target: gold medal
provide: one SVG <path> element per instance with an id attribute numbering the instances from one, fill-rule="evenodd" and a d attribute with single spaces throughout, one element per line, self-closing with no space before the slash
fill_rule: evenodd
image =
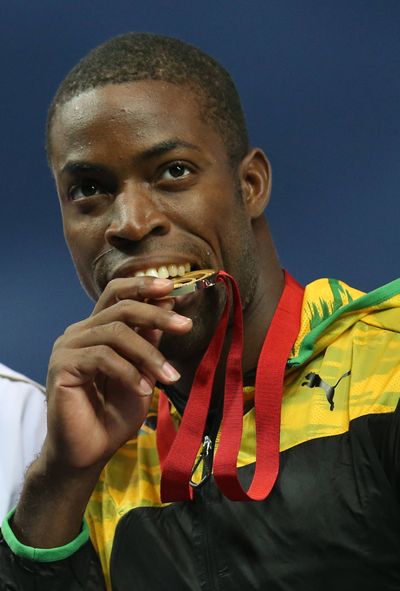
<path id="1" fill-rule="evenodd" d="M 218 272 L 212 269 L 206 269 L 202 270 L 198 270 L 189 272 L 182 276 L 173 278 L 174 288 L 171 293 L 167 297 L 184 295 L 195 292 L 195 291 L 209 287 L 214 286 L 216 283 Z"/>

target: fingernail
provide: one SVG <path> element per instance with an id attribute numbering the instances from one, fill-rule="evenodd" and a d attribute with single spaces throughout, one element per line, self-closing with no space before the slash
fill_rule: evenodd
<path id="1" fill-rule="evenodd" d="M 171 287 L 173 284 L 172 280 L 159 278 L 154 278 L 153 284 L 154 284 L 160 287 Z"/>
<path id="2" fill-rule="evenodd" d="M 174 367 L 167 362 L 165 362 L 162 367 L 162 370 L 164 374 L 169 380 L 176 381 L 181 377 Z"/>
<path id="3" fill-rule="evenodd" d="M 142 378 L 139 383 L 139 385 L 142 391 L 146 396 L 150 396 L 152 394 L 153 390 L 153 389 L 146 379 Z"/>
<path id="4" fill-rule="evenodd" d="M 173 313 L 171 316 L 172 321 L 176 324 L 186 324 L 191 323 L 191 319 L 183 316 L 176 313 Z"/>

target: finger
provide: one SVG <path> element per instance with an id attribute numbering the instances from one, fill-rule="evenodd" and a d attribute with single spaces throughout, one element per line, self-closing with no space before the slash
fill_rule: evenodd
<path id="1" fill-rule="evenodd" d="M 138 329 L 137 333 L 153 345 L 153 346 L 158 348 L 163 332 L 162 330 L 158 329 L 152 329 L 145 328 L 141 329 Z M 155 301 L 151 301 L 151 304 L 156 306 L 165 310 L 172 311 L 175 304 L 175 300 L 171 298 L 169 299 Z"/>
<path id="2" fill-rule="evenodd" d="M 149 299 L 156 299 L 167 296 L 172 290 L 174 285 L 172 280 L 158 278 L 147 276 L 140 277 L 118 278 L 110 281 L 101 295 L 92 313 L 93 316 L 100 311 L 114 304 L 119 301 L 128 299 L 142 301 Z"/>
<path id="3" fill-rule="evenodd" d="M 81 332 L 83 330 L 97 326 L 110 324 L 116 321 L 120 321 L 135 329 L 155 329 L 182 334 L 192 329 L 192 320 L 186 317 L 178 314 L 171 310 L 171 299 L 159 301 L 152 300 L 151 303 L 128 300 L 122 300 L 101 311 L 85 320 L 72 325 L 65 331 L 65 335 L 69 335 Z"/>
<path id="4" fill-rule="evenodd" d="M 131 363 L 141 372 L 155 379 L 167 384 L 177 381 L 180 377 L 179 373 L 171 366 L 157 348 L 125 323 L 120 321 L 115 321 L 105 325 L 95 326 L 71 335 L 68 340 L 68 349 L 81 350 L 93 347 L 96 352 L 98 346 L 105 345 L 109 347 L 114 351 Z M 58 346 L 61 350 L 66 349 L 61 342 Z"/>
<path id="5" fill-rule="evenodd" d="M 121 384 L 130 392 L 139 396 L 148 396 L 151 392 L 149 380 L 143 377 L 137 368 L 110 347 L 105 344 L 83 348 L 75 351 L 66 356 L 65 354 L 56 356 L 49 370 L 48 379 L 49 397 L 55 389 L 66 389 L 81 387 L 89 382 L 93 382 L 101 375 Z"/>

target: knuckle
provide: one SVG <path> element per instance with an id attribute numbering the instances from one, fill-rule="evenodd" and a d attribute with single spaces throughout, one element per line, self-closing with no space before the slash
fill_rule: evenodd
<path id="1" fill-rule="evenodd" d="M 93 345 L 97 340 L 101 340 L 102 334 L 105 328 L 101 325 L 95 325 L 88 328 L 87 334 L 94 341 Z"/>
<path id="2" fill-rule="evenodd" d="M 51 357 L 48 368 L 47 377 L 47 383 L 57 385 L 60 379 L 60 377 L 65 371 L 69 371 L 76 364 L 76 360 L 74 360 L 74 356 L 69 353 L 65 354 L 65 352 L 59 353 L 60 354 L 55 354 Z"/>
<path id="3" fill-rule="evenodd" d="M 119 338 L 126 335 L 127 329 L 126 325 L 122 322 L 117 320 L 112 322 L 108 325 L 108 329 L 112 336 L 118 338 Z"/>
<path id="4" fill-rule="evenodd" d="M 64 338 L 64 335 L 60 335 L 55 341 L 53 345 L 53 353 L 59 349 L 62 346 Z"/>
<path id="5" fill-rule="evenodd" d="M 114 355 L 114 353 L 112 349 L 106 345 L 102 344 L 94 346 L 88 349 L 83 353 L 89 356 L 93 356 L 94 360 L 98 362 L 108 359 Z"/>
<path id="6" fill-rule="evenodd" d="M 133 384 L 139 383 L 140 379 L 140 375 L 141 375 L 137 367 L 136 367 L 131 363 L 129 363 L 124 365 L 125 374 L 127 381 L 128 381 Z"/>
<path id="7" fill-rule="evenodd" d="M 108 330 L 110 332 L 109 324 L 94 325 L 88 328 L 87 334 L 90 336 L 91 343 L 96 346 L 96 344 L 101 344 L 105 339 Z"/>
<path id="8" fill-rule="evenodd" d="M 57 337 L 53 344 L 52 351 L 52 357 L 53 357 L 59 353 L 64 352 L 70 348 L 72 340 L 73 341 L 74 340 L 70 337 L 73 336 L 73 333 L 69 334 L 71 333 L 64 332 L 64 334 Z"/>
<path id="9" fill-rule="evenodd" d="M 113 303 L 118 302 L 118 295 L 121 291 L 121 278 L 116 278 L 109 281 L 100 297 L 97 308 L 101 302 L 100 309 L 104 306 L 108 306 Z"/>
<path id="10" fill-rule="evenodd" d="M 159 323 L 157 320 L 158 315 L 157 308 L 144 302 L 135 300 L 121 300 L 117 305 L 119 309 L 119 317 L 130 326 L 145 326 L 149 328 L 157 328 Z"/>
<path id="11" fill-rule="evenodd" d="M 131 300 L 127 299 L 120 299 L 115 305 L 119 313 L 123 315 L 127 312 L 129 312 L 132 307 L 132 305 L 135 303 Z"/>
<path id="12" fill-rule="evenodd" d="M 128 278 L 115 278 L 111 280 L 107 285 L 105 291 L 108 297 L 111 297 L 114 301 L 119 302 L 119 298 L 123 299 L 124 297 L 121 293 L 126 293 L 128 288 L 130 293 L 134 296 L 138 290 L 138 288 L 141 284 L 142 277 L 139 278 L 135 277 L 130 277 Z"/>
<path id="13" fill-rule="evenodd" d="M 80 321 L 70 325 L 66 328 L 64 332 L 64 336 L 68 336 L 76 332 L 82 328 L 84 321 Z"/>
<path id="14" fill-rule="evenodd" d="M 121 278 L 114 278 L 109 281 L 105 289 L 105 291 L 108 295 L 112 296 L 116 295 L 117 292 L 121 282 Z"/>

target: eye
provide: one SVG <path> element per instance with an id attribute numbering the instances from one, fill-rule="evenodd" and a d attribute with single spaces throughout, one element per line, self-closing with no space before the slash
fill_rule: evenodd
<path id="1" fill-rule="evenodd" d="M 89 180 L 84 180 L 80 184 L 72 186 L 68 193 L 70 199 L 73 200 L 83 199 L 97 195 L 107 193 L 101 185 L 95 181 Z"/>
<path id="2" fill-rule="evenodd" d="M 190 175 L 191 171 L 188 166 L 180 163 L 175 163 L 170 165 L 162 172 L 161 177 L 162 180 L 173 180 L 186 177 Z"/>

